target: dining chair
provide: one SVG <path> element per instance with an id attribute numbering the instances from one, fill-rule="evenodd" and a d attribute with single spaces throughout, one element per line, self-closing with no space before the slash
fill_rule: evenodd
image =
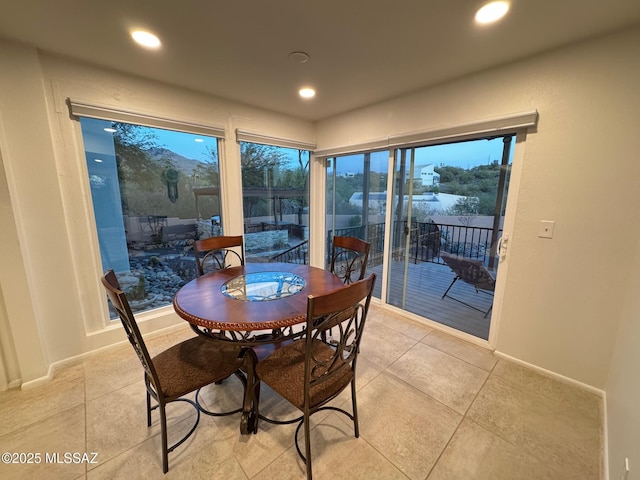
<path id="1" fill-rule="evenodd" d="M 310 435 L 310 416 L 322 410 L 332 410 L 344 414 L 353 421 L 355 438 L 359 436 L 355 378 L 359 347 L 369 308 L 371 296 L 376 276 L 373 274 L 365 279 L 356 281 L 328 294 L 308 297 L 305 337 L 279 349 L 257 364 L 256 371 L 259 379 L 302 412 L 302 416 L 294 420 L 280 421 L 267 420 L 263 415 L 259 418 L 275 423 L 292 423 L 299 421 L 294 438 L 297 452 L 306 465 L 307 480 L 312 480 L 312 469 Z M 351 385 L 352 412 L 327 404 Z M 304 425 L 305 451 L 303 455 L 298 442 L 298 433 Z"/>
<path id="2" fill-rule="evenodd" d="M 230 259 L 244 266 L 244 253 L 243 236 L 218 236 L 194 241 L 194 252 L 199 275 L 203 275 L 208 271 L 225 269 L 231 265 Z M 235 247 L 239 247 L 239 253 L 237 248 Z"/>
<path id="3" fill-rule="evenodd" d="M 341 236 L 334 236 L 333 238 L 330 271 L 340 277 L 346 285 L 355 281 L 363 279 L 366 271 L 369 253 L 371 244 L 355 237 Z"/>
<path id="4" fill-rule="evenodd" d="M 161 427 L 163 472 L 168 473 L 168 454 L 187 440 L 195 430 L 200 420 L 200 412 L 215 416 L 224 416 L 240 412 L 242 408 L 220 413 L 209 411 L 202 406 L 199 400 L 200 388 L 221 381 L 234 374 L 241 380 L 246 390 L 246 380 L 239 370 L 243 361 L 243 351 L 238 347 L 222 348 L 203 337 L 195 337 L 181 342 L 152 357 L 150 355 L 124 292 L 121 288 L 113 270 L 109 270 L 101 279 L 110 300 L 119 316 L 126 334 L 143 367 L 146 390 L 147 427 L 152 426 L 151 413 L 155 408 L 159 410 Z M 190 430 L 179 440 L 168 447 L 166 405 L 178 401 L 189 403 L 196 409 L 196 419 Z M 182 397 L 196 391 L 194 400 Z M 151 397 L 156 401 L 156 405 L 151 406 Z"/>

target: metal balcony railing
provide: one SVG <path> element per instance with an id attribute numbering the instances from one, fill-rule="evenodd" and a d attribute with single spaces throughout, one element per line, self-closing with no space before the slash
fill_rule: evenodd
<path id="1" fill-rule="evenodd" d="M 285 263 L 308 264 L 308 240 L 306 240 L 277 254 L 270 257 L 268 262 L 273 263 L 278 262 Z"/>
<path id="2" fill-rule="evenodd" d="M 493 230 L 489 228 L 427 222 L 411 222 L 409 226 L 407 221 L 394 222 L 395 238 L 399 239 L 393 249 L 393 259 L 398 260 L 404 259 L 406 253 L 414 263 L 425 262 L 444 264 L 438 254 L 443 251 L 465 257 L 479 260 L 491 267 L 491 248 L 502 233 L 501 228 L 494 239 Z M 329 230 L 327 234 L 327 266 L 330 261 L 330 254 L 334 235 L 341 236 L 352 236 L 369 242 L 371 246 L 368 263 L 370 268 L 382 264 L 384 255 L 384 223 L 373 224 Z M 269 258 L 269 262 L 308 263 L 308 241 L 304 241 Z M 409 251 L 406 252 L 404 242 L 406 238 L 403 234 L 409 235 Z"/>
<path id="3" fill-rule="evenodd" d="M 493 230 L 489 228 L 427 222 L 411 222 L 409 227 L 407 220 L 393 223 L 396 241 L 393 250 L 393 259 L 404 258 L 405 250 L 405 235 L 410 235 L 409 243 L 410 247 L 407 253 L 414 263 L 423 262 L 443 264 L 438 252 L 443 251 L 469 258 L 477 259 L 488 265 L 491 263 L 491 249 L 502 233 L 501 228 L 494 239 Z M 349 227 L 327 231 L 327 252 L 331 251 L 332 239 L 334 235 L 356 237 L 371 243 L 371 251 L 369 257 L 369 266 L 373 267 L 382 263 L 384 252 L 384 223 L 380 223 L 353 227 Z"/>

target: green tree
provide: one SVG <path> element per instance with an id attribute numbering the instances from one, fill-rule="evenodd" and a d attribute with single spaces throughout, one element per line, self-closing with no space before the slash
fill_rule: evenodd
<path id="1" fill-rule="evenodd" d="M 276 147 L 253 143 L 241 142 L 241 151 L 242 181 L 243 187 L 266 187 L 274 185 L 273 181 L 279 167 L 286 159 L 286 154 Z"/>
<path id="2" fill-rule="evenodd" d="M 114 123 L 114 142 L 123 213 L 135 215 L 146 215 L 157 212 L 144 209 L 148 207 L 142 197 L 146 194 L 166 192 L 166 186 L 162 180 L 162 172 L 172 164 L 166 156 L 154 161 L 150 153 L 157 148 L 157 138 L 152 129 L 136 125 L 121 123 Z"/>
<path id="3" fill-rule="evenodd" d="M 477 215 L 478 211 L 479 199 L 476 197 L 467 197 L 459 199 L 451 209 L 453 214 L 462 216 Z"/>
<path id="4" fill-rule="evenodd" d="M 209 158 L 209 160 L 205 162 L 199 162 L 192 172 L 192 185 L 197 186 L 218 187 L 220 183 L 219 178 L 219 168 L 217 150 L 207 145 L 206 154 Z"/>
<path id="5" fill-rule="evenodd" d="M 280 175 L 279 168 L 286 160 L 286 153 L 276 147 L 260 144 L 241 142 L 242 185 L 244 190 L 251 189 L 259 189 L 273 187 L 276 185 L 276 178 Z M 243 200 L 244 218 L 268 214 L 266 198 L 261 196 L 245 196 Z"/>

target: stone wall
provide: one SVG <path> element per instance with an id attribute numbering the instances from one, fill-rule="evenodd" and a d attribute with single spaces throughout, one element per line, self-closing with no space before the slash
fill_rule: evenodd
<path id="1" fill-rule="evenodd" d="M 244 235 L 245 252 L 248 254 L 256 252 L 261 252 L 275 250 L 283 250 L 289 241 L 288 230 L 272 230 L 263 232 L 249 233 Z"/>

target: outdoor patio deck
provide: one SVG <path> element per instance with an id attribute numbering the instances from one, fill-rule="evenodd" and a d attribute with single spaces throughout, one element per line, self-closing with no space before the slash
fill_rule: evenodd
<path id="1" fill-rule="evenodd" d="M 443 299 L 442 296 L 456 275 L 447 266 L 429 262 L 423 262 L 416 264 L 410 261 L 408 265 L 409 270 L 407 291 L 404 309 L 439 323 L 470 334 L 483 339 L 488 339 L 491 312 L 485 319 L 484 314 L 447 297 Z M 485 311 L 492 305 L 493 297 L 482 292 L 478 293 L 473 287 L 459 280 L 448 294 Z M 397 261 L 392 263 L 388 298 L 387 302 L 402 309 L 402 283 L 404 262 Z M 380 298 L 382 264 L 367 271 L 377 273 L 378 277 L 374 291 L 374 296 Z"/>

